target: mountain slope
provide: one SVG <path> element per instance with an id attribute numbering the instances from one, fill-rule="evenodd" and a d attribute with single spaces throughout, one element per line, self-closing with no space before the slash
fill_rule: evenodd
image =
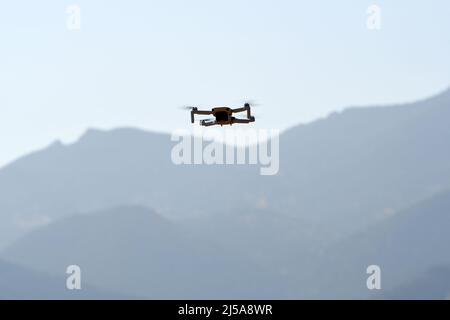
<path id="1" fill-rule="evenodd" d="M 182 228 L 144 208 L 136 207 L 120 207 L 115 209 L 93 214 L 72 216 L 43 227 L 24 237 L 4 252 L 3 257 L 9 261 L 54 274 L 69 264 L 79 265 L 87 282 L 99 287 L 132 295 L 158 299 L 184 299 L 201 298 L 205 299 L 224 298 L 276 298 L 289 296 L 289 284 L 280 277 L 274 275 L 249 262 L 243 257 L 227 251 L 213 243 L 212 239 L 201 239 Z"/>
<path id="2" fill-rule="evenodd" d="M 322 260 L 315 262 L 320 268 L 314 271 L 310 285 L 313 291 L 322 297 L 331 298 L 362 298 L 369 297 L 370 293 L 366 287 L 366 268 L 371 265 L 379 265 L 382 271 L 382 285 L 383 291 L 379 294 L 393 292 L 406 283 L 413 282 L 417 275 L 425 274 L 436 266 L 450 265 L 450 252 L 447 247 L 450 241 L 450 192 L 436 196 L 399 213 L 394 217 L 344 241 L 326 251 Z M 427 292 L 415 293 L 410 291 L 410 295 L 426 296 Z M 334 266 L 329 269 L 325 266 Z"/>
<path id="3" fill-rule="evenodd" d="M 284 201 L 288 211 L 301 212 L 319 225 L 324 228 L 324 233 L 334 232 L 352 227 L 354 231 L 386 217 L 386 213 L 398 211 L 440 192 L 448 188 L 450 180 L 450 149 L 448 143 L 450 136 L 450 89 L 440 95 L 414 103 L 389 107 L 367 108 L 353 108 L 308 125 L 294 128 L 283 135 L 282 146 L 280 178 L 289 198 L 280 197 L 279 205 Z"/>
<path id="4" fill-rule="evenodd" d="M 118 129 L 108 132 L 90 130 L 75 144 L 66 146 L 59 143 L 54 144 L 48 148 L 25 157 L 0 170 L 0 194 L 6 196 L 0 198 L 0 248 L 34 228 L 74 212 L 89 212 L 124 204 L 150 206 L 167 215 L 181 212 L 183 216 L 212 211 L 196 200 L 211 197 L 211 186 L 219 178 L 231 193 L 239 182 L 234 179 L 249 169 L 242 166 L 225 167 L 197 166 L 175 166 L 170 159 L 172 144 L 168 135 L 150 133 L 134 129 Z M 214 193 L 215 201 L 220 201 L 222 195 Z M 194 188 L 192 188 L 192 181 L 203 181 Z M 234 192 L 239 195 L 239 189 Z"/>

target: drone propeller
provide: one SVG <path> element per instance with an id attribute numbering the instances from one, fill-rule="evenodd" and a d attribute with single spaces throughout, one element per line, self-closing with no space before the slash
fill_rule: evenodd
<path id="1" fill-rule="evenodd" d="M 246 99 L 244 100 L 237 100 L 236 99 L 235 104 L 242 106 L 249 104 L 251 108 L 252 107 L 258 107 L 263 105 L 259 103 L 255 100 L 251 99 Z"/>
<path id="2" fill-rule="evenodd" d="M 191 110 L 195 107 L 191 106 L 182 106 L 180 107 L 179 108 L 179 109 L 186 110 Z"/>
<path id="3" fill-rule="evenodd" d="M 253 107 L 261 106 L 262 105 L 254 100 L 247 100 L 243 103 L 245 104 L 249 104 L 252 108 Z"/>

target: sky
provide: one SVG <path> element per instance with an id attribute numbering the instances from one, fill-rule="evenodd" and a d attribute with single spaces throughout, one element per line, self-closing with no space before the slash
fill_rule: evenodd
<path id="1" fill-rule="evenodd" d="M 27 1 L 0 1 L 0 167 L 29 152 L 42 148 L 56 140 L 68 143 L 75 141 L 89 128 L 109 129 L 119 127 L 132 127 L 165 132 L 191 127 L 189 113 L 178 108 L 185 105 L 204 107 L 215 105 L 239 106 L 246 100 L 255 100 L 262 105 L 255 110 L 258 128 L 283 130 L 300 123 L 307 123 L 345 107 L 375 105 L 408 102 L 434 95 L 450 86 L 450 2 L 445 0 L 423 1 L 378 1 L 222 0 L 107 1 L 97 0 L 62 1 L 58 0 Z M 367 27 L 368 7 L 375 4 L 381 9 L 380 30 L 371 30 Z M 71 4 L 80 7 L 80 30 L 72 30 L 67 27 L 67 9 Z"/>

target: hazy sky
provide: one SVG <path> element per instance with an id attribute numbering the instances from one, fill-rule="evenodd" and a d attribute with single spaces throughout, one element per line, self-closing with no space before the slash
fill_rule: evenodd
<path id="1" fill-rule="evenodd" d="M 344 107 L 410 101 L 437 93 L 450 85 L 450 2 L 446 0 L 421 1 L 401 0 L 360 1 L 214 0 L 109 1 L 16 0 L 1 2 L 0 10 L 0 165 L 58 139 L 67 142 L 73 141 L 89 127 L 104 128 L 131 126 L 169 132 L 177 128 L 190 128 L 189 115 L 176 107 L 188 104 L 207 105 L 239 104 L 246 99 L 255 99 L 264 104 L 257 111 L 259 127 L 283 129 L 296 124 L 307 122 Z M 81 9 L 81 31 L 71 31 L 66 28 L 66 7 L 77 3 Z M 382 10 L 381 30 L 371 31 L 366 28 L 367 9 L 370 4 L 378 4 Z"/>

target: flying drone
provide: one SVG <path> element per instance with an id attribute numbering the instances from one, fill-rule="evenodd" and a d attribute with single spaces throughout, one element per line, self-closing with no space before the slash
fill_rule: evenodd
<path id="1" fill-rule="evenodd" d="M 227 107 L 214 107 L 210 110 L 200 110 L 196 107 L 186 107 L 191 110 L 191 122 L 194 123 L 195 121 L 195 115 L 211 115 L 215 118 L 204 119 L 200 120 L 200 125 L 208 127 L 208 126 L 221 125 L 219 126 L 228 125 L 232 125 L 236 123 L 248 124 L 255 121 L 255 117 L 251 115 L 251 110 L 250 103 L 245 103 L 243 107 L 238 108 L 234 109 Z M 246 112 L 246 118 L 236 118 L 232 114 Z"/>

